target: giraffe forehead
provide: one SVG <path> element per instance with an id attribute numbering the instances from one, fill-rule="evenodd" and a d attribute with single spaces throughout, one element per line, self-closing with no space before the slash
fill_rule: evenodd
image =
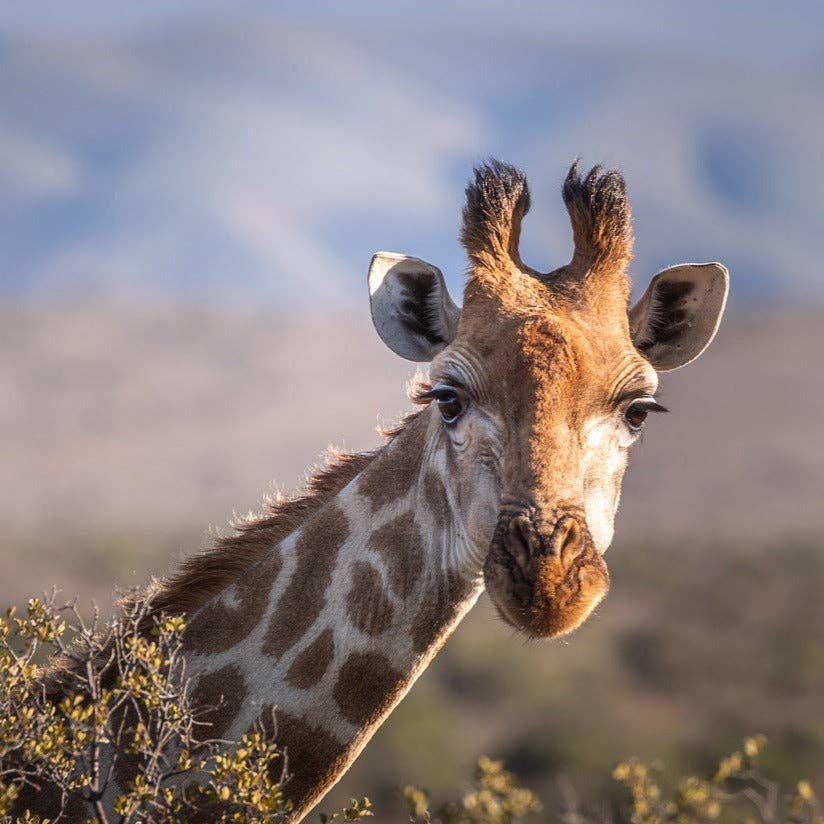
<path id="1" fill-rule="evenodd" d="M 485 305 L 483 310 L 462 319 L 459 333 L 452 345 L 433 361 L 430 372 L 432 382 L 455 382 L 477 397 L 493 396 L 497 387 L 504 386 L 510 391 L 525 383 L 528 370 L 545 370 L 549 363 L 560 358 L 567 359 L 572 346 L 579 340 L 568 333 L 571 323 L 566 323 L 555 313 L 544 306 L 514 311 L 495 311 Z"/>
<path id="2" fill-rule="evenodd" d="M 593 293 L 584 288 L 578 278 L 570 278 L 567 266 L 547 275 L 514 270 L 499 277 L 485 278 L 470 277 L 466 287 L 457 338 L 445 355 L 454 350 L 459 353 L 455 367 L 466 371 L 470 380 L 484 381 L 484 373 L 521 368 L 524 362 L 540 368 L 542 363 L 556 361 L 565 354 L 581 365 L 585 376 L 593 378 L 603 376 L 602 365 L 614 366 L 618 356 L 629 351 L 640 358 L 631 341 L 625 290 L 603 290 Z M 571 370 L 555 370 L 556 379 L 561 380 Z"/>
<path id="3" fill-rule="evenodd" d="M 626 319 L 609 325 L 601 323 L 589 313 L 575 310 L 564 313 L 541 307 L 510 313 L 496 325 L 495 318 L 476 318 L 476 323 L 467 323 L 458 339 L 432 363 L 431 382 L 462 386 L 476 399 L 493 403 L 497 400 L 509 405 L 517 398 L 520 405 L 537 403 L 550 398 L 558 410 L 592 401 L 604 406 L 623 391 L 636 386 L 654 395 L 658 382 L 656 372 L 632 344 Z"/>

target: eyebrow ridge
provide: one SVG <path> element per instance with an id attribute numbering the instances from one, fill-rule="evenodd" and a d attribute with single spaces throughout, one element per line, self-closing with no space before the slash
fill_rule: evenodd
<path id="1" fill-rule="evenodd" d="M 622 389 L 611 401 L 613 407 L 619 407 L 624 401 L 647 397 L 650 398 L 655 398 L 655 392 L 651 390 L 651 386 L 648 382 L 639 382 L 634 385 L 628 386 Z"/>

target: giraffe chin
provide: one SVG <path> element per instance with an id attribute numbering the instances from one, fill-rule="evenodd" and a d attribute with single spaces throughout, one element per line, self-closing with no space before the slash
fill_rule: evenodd
<path id="1" fill-rule="evenodd" d="M 563 550 L 559 552 L 538 553 L 520 562 L 502 541 L 494 541 L 486 560 L 484 570 L 486 588 L 501 617 L 509 624 L 533 637 L 556 637 L 572 632 L 584 622 L 607 594 L 609 589 L 609 572 L 603 557 L 597 552 L 588 534 L 575 551 Z"/>

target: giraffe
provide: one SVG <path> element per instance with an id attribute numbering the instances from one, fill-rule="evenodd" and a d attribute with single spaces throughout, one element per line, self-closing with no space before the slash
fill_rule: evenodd
<path id="1" fill-rule="evenodd" d="M 400 357 L 429 365 L 428 379 L 413 392 L 418 408 L 371 454 L 339 455 L 310 481 L 305 496 L 280 503 L 185 563 L 151 595 L 153 610 L 188 614 L 184 648 L 196 702 L 209 708 L 210 734 L 233 741 L 276 710 L 278 742 L 286 749 L 292 776 L 284 791 L 293 803 L 292 822 L 300 821 L 348 768 L 486 588 L 502 619 L 531 637 L 552 637 L 573 631 L 590 615 L 607 593 L 610 578 L 603 556 L 611 541 L 627 454 L 651 412 L 665 411 L 655 398 L 659 375 L 698 358 L 716 334 L 728 292 L 728 271 L 718 263 L 676 265 L 657 274 L 638 303 L 629 310 L 630 208 L 621 174 L 596 167 L 583 177 L 573 164 L 562 188 L 572 225 L 574 248 L 571 262 L 544 275 L 523 263 L 519 253 L 520 226 L 531 202 L 525 175 L 507 164 L 491 161 L 477 168 L 467 189 L 461 238 L 471 264 L 460 310 L 451 299 L 440 269 L 413 256 L 377 252 L 367 272 L 371 311 L 378 337 Z"/>

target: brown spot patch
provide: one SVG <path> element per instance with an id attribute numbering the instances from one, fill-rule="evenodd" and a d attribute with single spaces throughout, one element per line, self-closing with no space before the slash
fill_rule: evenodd
<path id="1" fill-rule="evenodd" d="M 263 616 L 267 606 L 271 590 L 282 568 L 282 556 L 278 547 L 270 552 L 268 557 L 245 572 L 237 580 L 233 589 L 237 604 L 235 608 L 224 603 L 222 599 L 216 599 L 208 603 L 196 614 L 188 625 L 184 637 L 185 649 L 197 652 L 219 653 L 228 650 L 247 637 Z"/>
<path id="2" fill-rule="evenodd" d="M 271 705 L 263 709 L 257 726 L 261 725 L 268 740 L 274 739 L 286 754 L 288 772 L 292 774 L 284 788 L 284 794 L 293 804 L 294 810 L 290 820 L 297 821 L 308 811 L 348 766 L 347 747 L 328 731 L 310 724 L 285 712 L 276 711 L 275 719 L 276 729 L 273 728 Z M 277 759 L 272 767 L 279 777 L 283 764 Z"/>
<path id="3" fill-rule="evenodd" d="M 298 538 L 296 546 L 297 565 L 293 576 L 281 597 L 272 617 L 262 650 L 264 654 L 280 657 L 298 641 L 317 619 L 326 602 L 326 591 L 329 586 L 339 551 L 349 534 L 348 520 L 342 510 L 335 502 L 329 502 L 303 529 Z"/>
<path id="4" fill-rule="evenodd" d="M 211 725 L 202 727 L 201 738 L 220 738 L 227 732 L 239 713 L 246 697 L 246 686 L 241 671 L 235 666 L 230 664 L 218 670 L 201 676 L 192 694 L 192 705 L 197 712 L 197 720 Z"/>
<path id="5" fill-rule="evenodd" d="M 404 600 L 411 594 L 421 574 L 423 567 L 422 550 L 423 538 L 412 511 L 402 515 L 386 524 L 374 532 L 369 538 L 368 547 L 382 556 L 386 565 L 390 585 L 393 592 Z"/>
<path id="6" fill-rule="evenodd" d="M 334 640 L 332 628 L 327 628 L 305 649 L 299 654 L 290 667 L 286 675 L 286 679 L 292 686 L 302 689 L 306 689 L 317 683 L 323 676 L 332 660 L 334 653 Z"/>
<path id="7" fill-rule="evenodd" d="M 413 621 L 412 630 L 413 647 L 417 653 L 422 653 L 441 637 L 446 627 L 452 623 L 460 606 L 470 594 L 472 587 L 471 583 L 450 571 L 438 587 L 437 591 L 426 596 Z"/>
<path id="8" fill-rule="evenodd" d="M 351 585 L 347 598 L 348 615 L 353 625 L 367 635 L 377 636 L 389 628 L 393 616 L 393 609 L 384 592 L 379 572 L 370 563 L 355 560 L 351 569 Z"/>
<path id="9" fill-rule="evenodd" d="M 424 478 L 423 487 L 425 499 L 428 507 L 432 514 L 437 529 L 442 533 L 446 530 L 451 519 L 448 498 L 442 479 L 434 470 L 428 470 Z"/>
<path id="10" fill-rule="evenodd" d="M 361 726 L 377 721 L 395 702 L 405 683 L 403 674 L 395 670 L 385 656 L 374 652 L 353 653 L 344 663 L 340 669 L 333 693 L 343 716 L 354 725 Z"/>
<path id="11" fill-rule="evenodd" d="M 373 511 L 404 496 L 412 487 L 419 475 L 421 454 L 420 444 L 426 432 L 426 416 L 419 416 L 411 419 L 402 434 L 387 447 L 383 449 L 375 461 L 364 470 L 358 483 L 358 492 L 370 501 Z"/>

